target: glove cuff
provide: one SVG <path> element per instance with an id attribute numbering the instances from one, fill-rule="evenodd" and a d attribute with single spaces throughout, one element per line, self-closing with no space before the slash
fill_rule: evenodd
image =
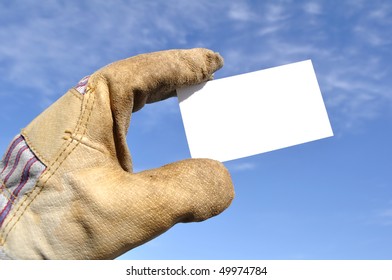
<path id="1" fill-rule="evenodd" d="M 12 260 L 12 258 L 11 258 L 3 251 L 1 247 L 0 248 L 0 260 Z"/>
<path id="2" fill-rule="evenodd" d="M 18 207 L 25 202 L 29 194 L 35 186 L 39 178 L 47 167 L 40 161 L 27 144 L 23 136 L 17 135 L 13 140 L 7 150 L 3 158 L 0 162 L 0 180 L 1 184 L 0 189 L 0 258 L 8 258 L 3 248 L 8 234 L 16 224 L 18 220 L 18 213 L 22 207 Z"/>

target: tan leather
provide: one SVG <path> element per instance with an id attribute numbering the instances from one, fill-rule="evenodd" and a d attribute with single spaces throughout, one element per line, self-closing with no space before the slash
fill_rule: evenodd
<path id="1" fill-rule="evenodd" d="M 206 49 L 173 50 L 140 55 L 108 65 L 90 76 L 85 95 L 72 89 L 39 116 L 21 132 L 30 147 L 47 168 L 32 191 L 16 204 L 0 231 L 2 249 L 10 258 L 37 259 L 105 259 L 114 258 L 125 252 L 150 240 L 179 222 L 202 221 L 220 213 L 229 206 L 234 196 L 234 191 L 229 173 L 221 163 L 207 159 L 190 159 L 170 164 L 160 168 L 132 174 L 132 161 L 126 142 L 126 137 L 132 112 L 139 110 L 147 103 L 154 102 L 174 96 L 177 88 L 202 82 L 210 79 L 213 73 L 223 65 L 223 60 L 218 54 Z"/>

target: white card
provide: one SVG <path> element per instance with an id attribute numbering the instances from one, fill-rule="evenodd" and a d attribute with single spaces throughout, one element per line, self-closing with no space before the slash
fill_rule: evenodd
<path id="1" fill-rule="evenodd" d="M 190 152 L 193 158 L 209 158 L 218 160 L 223 162 L 291 146 L 332 136 L 333 134 L 314 70 L 310 60 L 300 62 L 249 73 L 211 81 L 202 84 L 176 90 Z"/>

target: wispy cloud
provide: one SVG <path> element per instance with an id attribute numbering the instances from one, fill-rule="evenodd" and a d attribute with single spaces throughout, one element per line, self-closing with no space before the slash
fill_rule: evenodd
<path id="1" fill-rule="evenodd" d="M 338 132 L 381 116 L 385 111 L 392 107 L 392 80 L 387 77 L 391 75 L 391 67 L 385 62 L 385 57 L 391 58 L 392 15 L 391 11 L 392 5 L 384 2 L 344 1 L 342 5 L 351 8 L 346 12 L 340 11 L 336 12 L 327 2 L 324 6 L 317 2 L 304 2 L 302 6 L 302 12 L 293 6 L 280 3 L 270 4 L 269 8 L 271 15 L 266 19 L 257 23 L 259 39 L 253 38 L 253 45 L 243 48 L 234 48 L 228 51 L 228 60 L 233 67 L 232 72 L 245 72 L 306 59 L 312 59 L 325 101 L 333 120 L 334 129 Z M 344 21 L 345 26 L 339 26 L 332 19 Z M 264 8 L 269 9 L 267 4 Z"/>
<path id="2" fill-rule="evenodd" d="M 318 15 L 322 13 L 322 8 L 321 3 L 317 2 L 308 2 L 304 4 L 303 9 L 304 9 L 306 13 L 313 15 Z"/>
<path id="3" fill-rule="evenodd" d="M 290 14 L 287 10 L 290 10 L 290 6 L 287 6 L 282 3 L 278 2 L 274 2 L 272 3 L 268 3 L 266 6 L 266 11 L 264 15 L 266 21 L 272 24 L 288 19 Z"/>
<path id="4" fill-rule="evenodd" d="M 383 226 L 392 226 L 392 208 L 386 208 L 388 209 L 384 209 L 377 212 L 375 219 L 377 224 L 379 224 Z"/>
<path id="5" fill-rule="evenodd" d="M 25 87 L 38 90 L 44 95 L 50 96 L 57 93 L 55 89 L 72 86 L 72 82 L 77 82 L 80 77 L 108 63 L 134 54 L 162 49 L 175 45 L 179 47 L 186 45 L 188 35 L 195 30 L 208 27 L 202 18 L 209 16 L 211 5 L 190 4 L 185 8 L 185 2 L 180 2 L 175 6 L 173 1 L 156 2 L 124 1 L 116 1 L 110 3 L 106 1 L 96 1 L 81 3 L 77 6 L 73 1 L 59 2 L 53 2 L 45 6 L 37 5 L 31 1 L 25 1 L 22 6 L 20 0 L 10 4 L 0 4 L 1 25 L 0 30 L 0 57 L 2 64 L 0 68 L 2 79 L 21 87 Z"/>
<path id="6" fill-rule="evenodd" d="M 81 2 L 76 5 L 74 1 L 52 2 L 42 6 L 31 0 L 22 1 L 18 0 L 0 6 L 0 83 L 31 93 L 44 107 L 53 101 L 81 77 L 112 61 L 139 53 L 170 48 L 184 48 L 203 46 L 215 49 L 225 57 L 225 66 L 216 77 L 232 75 L 311 58 L 314 63 L 324 97 L 330 109 L 339 116 L 339 123 L 367 120 L 379 116 L 380 107 L 392 105 L 392 93 L 391 68 L 385 59 L 391 57 L 392 4 L 380 1 L 343 1 L 344 10 L 338 11 L 326 2 L 304 1 L 300 3 L 287 1 L 252 2 L 248 1 L 160 1 L 97 1 Z M 1 99 L 7 94 L 3 86 L 0 90 Z M 344 20 L 345 26 L 339 25 Z"/>
<path id="7" fill-rule="evenodd" d="M 228 14 L 229 19 L 235 20 L 238 21 L 252 21 L 254 20 L 256 16 L 249 6 L 244 2 L 239 1 L 237 2 L 233 2 L 229 9 Z"/>

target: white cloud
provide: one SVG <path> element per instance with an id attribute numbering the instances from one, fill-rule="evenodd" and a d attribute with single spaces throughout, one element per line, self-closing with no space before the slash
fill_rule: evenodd
<path id="1" fill-rule="evenodd" d="M 362 11 L 361 16 L 357 23 L 353 26 L 353 30 L 362 43 L 371 45 L 372 47 L 389 46 L 392 42 L 391 38 L 392 14 L 392 8 L 391 4 L 385 2 L 381 3 L 377 2 L 369 2 L 368 6 L 364 7 L 364 11 Z"/>
<path id="2" fill-rule="evenodd" d="M 44 7 L 29 1 L 20 6 L 18 1 L 10 5 L 0 4 L 0 15 L 7 19 L 0 27 L 0 59 L 3 63 L 0 67 L 0 72 L 2 79 L 21 87 L 37 90 L 43 95 L 48 96 L 59 95 L 58 88 L 67 88 L 77 82 L 79 78 L 114 60 L 138 53 L 164 49 L 175 45 L 179 47 L 187 45 L 187 37 L 191 32 L 209 27 L 203 19 L 215 11 L 214 6 L 206 1 L 202 3 L 191 3 L 186 6 L 184 1 L 145 2 L 135 1 L 124 2 L 90 1 L 75 5 L 74 1 L 58 2 L 52 2 Z"/>
<path id="3" fill-rule="evenodd" d="M 388 208 L 388 209 L 381 210 L 377 212 L 376 219 L 377 223 L 386 226 L 392 226 L 392 208 Z"/>
<path id="4" fill-rule="evenodd" d="M 265 26 L 261 27 L 257 34 L 260 36 L 263 36 L 273 34 L 277 32 L 283 28 L 284 26 L 281 24 L 277 24 L 275 25 Z"/>
<path id="5" fill-rule="evenodd" d="M 390 218 L 392 219 L 392 209 L 387 209 L 385 210 L 384 210 L 380 212 L 380 216 Z"/>
<path id="6" fill-rule="evenodd" d="M 387 23 L 392 23 L 391 13 L 392 7 L 387 3 L 385 2 L 380 5 L 375 6 L 372 10 L 370 10 L 368 14 L 368 18 Z"/>
<path id="7" fill-rule="evenodd" d="M 385 37 L 384 35 L 379 32 L 378 32 L 373 28 L 368 27 L 370 26 L 359 25 L 354 28 L 354 31 L 357 35 L 364 43 L 369 44 L 376 47 L 390 44 L 391 40 L 389 37 Z"/>
<path id="8" fill-rule="evenodd" d="M 286 9 L 287 6 L 283 4 L 278 2 L 274 2 L 273 4 L 268 4 L 266 7 L 266 11 L 264 14 L 266 21 L 270 23 L 274 23 L 285 20 L 289 17 L 290 13 L 288 9 Z"/>
<path id="9" fill-rule="evenodd" d="M 305 12 L 311 15 L 318 15 L 322 13 L 322 7 L 320 3 L 318 2 L 307 2 L 309 3 L 305 3 L 303 7 Z"/>
<path id="10" fill-rule="evenodd" d="M 334 24 L 327 21 L 327 10 L 318 2 L 302 2 L 300 6 L 289 1 L 269 1 L 255 4 L 250 1 L 158 1 L 115 1 L 115 5 L 109 1 L 79 2 L 51 2 L 44 6 L 38 5 L 33 1 L 27 0 L 0 5 L 0 81 L 24 89 L 31 89 L 45 107 L 83 76 L 112 61 L 139 53 L 175 47 L 205 46 L 217 49 L 225 57 L 225 67 L 216 75 L 232 75 L 311 58 L 314 63 L 324 96 L 330 107 L 348 122 L 377 117 L 380 107 L 392 103 L 390 69 L 382 55 L 387 55 L 391 42 L 390 32 L 392 28 L 391 5 L 387 3 L 379 5 L 364 1 L 342 1 L 343 7 L 351 7 L 347 11 L 335 14 L 334 18 L 345 20 L 346 26 L 335 30 Z M 309 27 L 306 15 L 322 15 L 322 19 L 312 17 L 318 23 Z M 0 96 L 4 96 L 7 92 L 0 90 Z"/>
<path id="11" fill-rule="evenodd" d="M 250 21 L 254 20 L 255 16 L 255 15 L 245 2 L 233 2 L 233 3 L 230 7 L 228 13 L 228 17 L 233 20 L 244 21 Z"/>

